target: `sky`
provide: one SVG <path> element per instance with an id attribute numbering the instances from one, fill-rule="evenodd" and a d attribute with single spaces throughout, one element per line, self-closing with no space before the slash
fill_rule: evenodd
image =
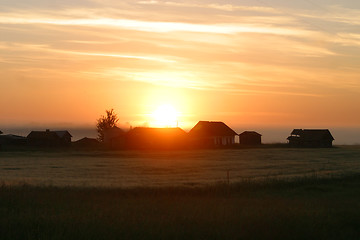
<path id="1" fill-rule="evenodd" d="M 105 109 L 113 109 L 118 114 L 120 126 L 156 126 L 152 113 L 165 104 L 172 106 L 178 113 L 176 125 L 188 130 L 200 120 L 223 121 L 235 129 L 288 128 L 360 128 L 360 112 L 357 107 L 360 101 L 360 2 L 356 0 L 307 0 L 299 1 L 277 0 L 236 0 L 231 1 L 209 0 L 190 1 L 122 0 L 66 0 L 58 1 L 36 0 L 0 0 L 0 126 L 86 126 L 95 126 L 96 119 L 105 113 Z"/>

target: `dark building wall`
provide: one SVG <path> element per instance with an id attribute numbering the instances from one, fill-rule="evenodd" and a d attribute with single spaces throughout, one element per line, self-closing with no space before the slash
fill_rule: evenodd
<path id="1" fill-rule="evenodd" d="M 306 140 L 304 141 L 300 139 L 295 139 L 295 138 L 289 140 L 289 145 L 295 147 L 308 147 L 310 148 L 315 147 L 313 148 L 320 147 L 332 147 L 332 140 L 316 140 L 310 141 L 312 140 Z"/>
<path id="2" fill-rule="evenodd" d="M 260 145 L 261 143 L 261 135 L 256 133 L 244 133 L 239 135 L 240 139 L 240 144 L 247 145 Z"/>

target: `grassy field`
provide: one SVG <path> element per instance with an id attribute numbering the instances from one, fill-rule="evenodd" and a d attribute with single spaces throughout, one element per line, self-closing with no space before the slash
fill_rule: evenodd
<path id="1" fill-rule="evenodd" d="M 330 149 L 293 149 L 287 148 L 233 149 L 172 152 L 49 152 L 40 151 L 0 152 L 0 239 L 194 239 L 360 239 L 360 148 L 356 146 L 343 146 Z M 229 172 L 229 185 L 227 179 L 227 172 Z"/>
<path id="2" fill-rule="evenodd" d="M 12 239 L 114 239 L 360 239 L 360 174 L 337 178 L 322 179 L 315 177 L 300 178 L 289 180 L 246 181 L 233 184 L 217 184 L 200 187 L 169 187 L 153 188 L 149 187 L 125 189 L 121 188 L 62 187 L 18 186 L 4 185 L 0 187 L 0 240 Z"/>
<path id="3" fill-rule="evenodd" d="M 97 152 L 65 151 L 61 152 L 43 151 L 0 152 L 0 181 L 10 185 L 15 185 L 24 183 L 33 185 L 111 187 L 130 187 L 149 186 L 153 187 L 166 186 L 201 186 L 226 181 L 228 172 L 230 182 L 234 183 L 248 179 L 287 178 L 317 175 L 321 177 L 330 177 L 339 175 L 360 173 L 360 148 L 356 146 L 344 146 L 330 149 L 303 149 L 281 148 L 234 149 L 161 152 L 132 152 L 128 151 L 110 152 Z"/>

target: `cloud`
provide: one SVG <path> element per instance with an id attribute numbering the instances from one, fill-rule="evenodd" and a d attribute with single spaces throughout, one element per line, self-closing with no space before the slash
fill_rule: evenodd
<path id="1" fill-rule="evenodd" d="M 150 0 L 148 1 L 139 1 L 136 3 L 147 5 L 156 5 L 171 6 L 176 7 L 197 8 L 204 8 L 220 10 L 225 11 L 230 11 L 230 12 L 239 10 L 244 11 L 252 11 L 266 13 L 277 13 L 279 12 L 275 9 L 270 7 L 256 6 L 241 6 L 229 4 L 208 3 L 200 4 L 185 2 L 181 2 L 161 1 Z"/>
<path id="2" fill-rule="evenodd" d="M 15 51 L 19 51 L 21 48 L 21 51 L 36 51 L 41 52 L 56 53 L 70 55 L 90 56 L 99 57 L 121 58 L 128 59 L 133 59 L 151 61 L 166 63 L 174 63 L 177 61 L 172 59 L 168 59 L 164 57 L 149 56 L 141 55 L 129 55 L 112 53 L 100 52 L 84 52 L 67 50 L 57 49 L 51 48 L 51 47 L 47 45 L 33 44 L 26 44 L 14 43 L 10 44 L 2 43 L 0 41 L 0 49 L 5 49 Z"/>
<path id="3" fill-rule="evenodd" d="M 160 33 L 181 31 L 190 32 L 224 34 L 249 33 L 255 33 L 272 34 L 296 36 L 299 35 L 311 35 L 311 32 L 306 30 L 283 27 L 275 27 L 263 25 L 251 24 L 206 24 L 197 24 L 178 22 L 158 22 L 122 19 L 105 18 L 95 19 L 67 19 L 45 18 L 26 18 L 26 16 L 19 17 L 1 16 L 0 19 L 0 24 L 40 24 L 63 25 L 86 26 L 97 26 L 121 28 L 126 29 L 149 32 L 160 32 Z"/>
<path id="4" fill-rule="evenodd" d="M 57 52 L 67 54 L 81 55 L 88 56 L 110 57 L 117 58 L 136 59 L 141 60 L 154 61 L 159 62 L 170 63 L 174 63 L 177 61 L 168 59 L 157 57 L 145 56 L 127 55 L 108 53 L 101 53 L 81 52 L 72 51 L 56 50 L 52 50 L 53 52 Z"/>
<path id="5" fill-rule="evenodd" d="M 346 46 L 360 46 L 360 32 L 359 34 L 353 33 L 341 33 L 337 34 L 338 38 L 337 36 L 336 42 Z"/>
<path id="6" fill-rule="evenodd" d="M 140 1 L 139 6 L 124 2 L 124 6 L 131 5 L 131 9 L 124 8 L 118 11 L 112 7 L 100 9 L 77 8 L 28 12 L 23 10 L 0 14 L 0 25 L 15 29 L 9 34 L 26 36 L 10 41 L 14 44 L 0 44 L 0 51 L 8 52 L 1 61 L 15 62 L 13 57 L 35 59 L 45 58 L 44 53 L 53 54 L 52 59 L 71 56 L 93 67 L 95 63 L 88 63 L 96 59 L 99 70 L 95 69 L 92 73 L 107 76 L 120 76 L 133 81 L 147 82 L 161 85 L 210 90 L 216 89 L 227 92 L 257 94 L 268 92 L 275 94 L 297 94 L 307 96 L 317 96 L 317 93 L 308 93 L 300 90 L 290 91 L 286 87 L 294 88 L 294 82 L 287 82 L 289 78 L 308 85 L 313 81 L 331 81 L 316 79 L 326 79 L 326 75 L 336 71 L 323 72 L 323 68 L 333 68 L 335 60 L 346 53 L 338 46 L 359 46 L 360 37 L 358 33 L 349 32 L 345 30 L 337 36 L 330 31 L 317 27 L 318 22 L 313 23 L 308 19 L 316 18 L 318 11 L 282 11 L 268 7 L 244 6 L 216 3 L 182 3 L 158 1 Z M 178 10 L 177 16 L 161 15 L 166 11 L 160 8 L 158 15 L 162 16 L 163 21 L 146 19 L 148 5 L 154 5 L 154 9 L 158 9 L 157 5 L 170 7 L 174 11 Z M 193 15 L 189 15 L 185 18 L 180 18 L 186 8 L 196 8 Z M 80 73 L 91 72 L 88 67 L 77 69 Z M 29 24 L 38 31 L 33 33 L 26 30 Z M 122 69 L 116 69 L 119 59 L 121 59 Z M 147 62 L 155 62 L 157 69 L 151 70 L 152 64 Z M 216 14 L 211 11 L 202 11 L 202 8 L 216 10 Z M 131 16 L 120 13 L 133 11 Z M 284 86 L 273 81 L 278 78 Z M 349 87 L 352 81 L 344 80 Z M 234 87 L 229 87 L 229 83 L 235 83 Z M 240 80 L 242 88 L 236 85 Z M 111 15 L 105 12 L 110 8 Z M 330 21 L 336 21 L 336 16 Z M 40 39 L 38 43 L 33 39 Z M 76 34 L 80 30 L 84 32 Z M 47 38 L 43 39 L 43 33 Z M 139 60 L 135 64 L 133 60 Z"/>

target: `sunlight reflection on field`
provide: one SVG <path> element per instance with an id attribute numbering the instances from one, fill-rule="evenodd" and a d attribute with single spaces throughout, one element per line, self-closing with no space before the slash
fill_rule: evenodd
<path id="1" fill-rule="evenodd" d="M 226 181 L 228 170 L 231 182 L 241 181 L 245 179 L 272 178 L 287 178 L 317 175 L 323 177 L 360 172 L 360 147 L 341 147 L 330 149 L 240 149 L 167 152 L 67 152 L 63 153 L 41 152 L 6 152 L 0 153 L 0 181 L 6 184 L 20 184 L 24 183 L 40 185 L 73 186 L 95 186 L 118 187 L 149 186 L 168 186 L 187 185 L 194 186 Z"/>

